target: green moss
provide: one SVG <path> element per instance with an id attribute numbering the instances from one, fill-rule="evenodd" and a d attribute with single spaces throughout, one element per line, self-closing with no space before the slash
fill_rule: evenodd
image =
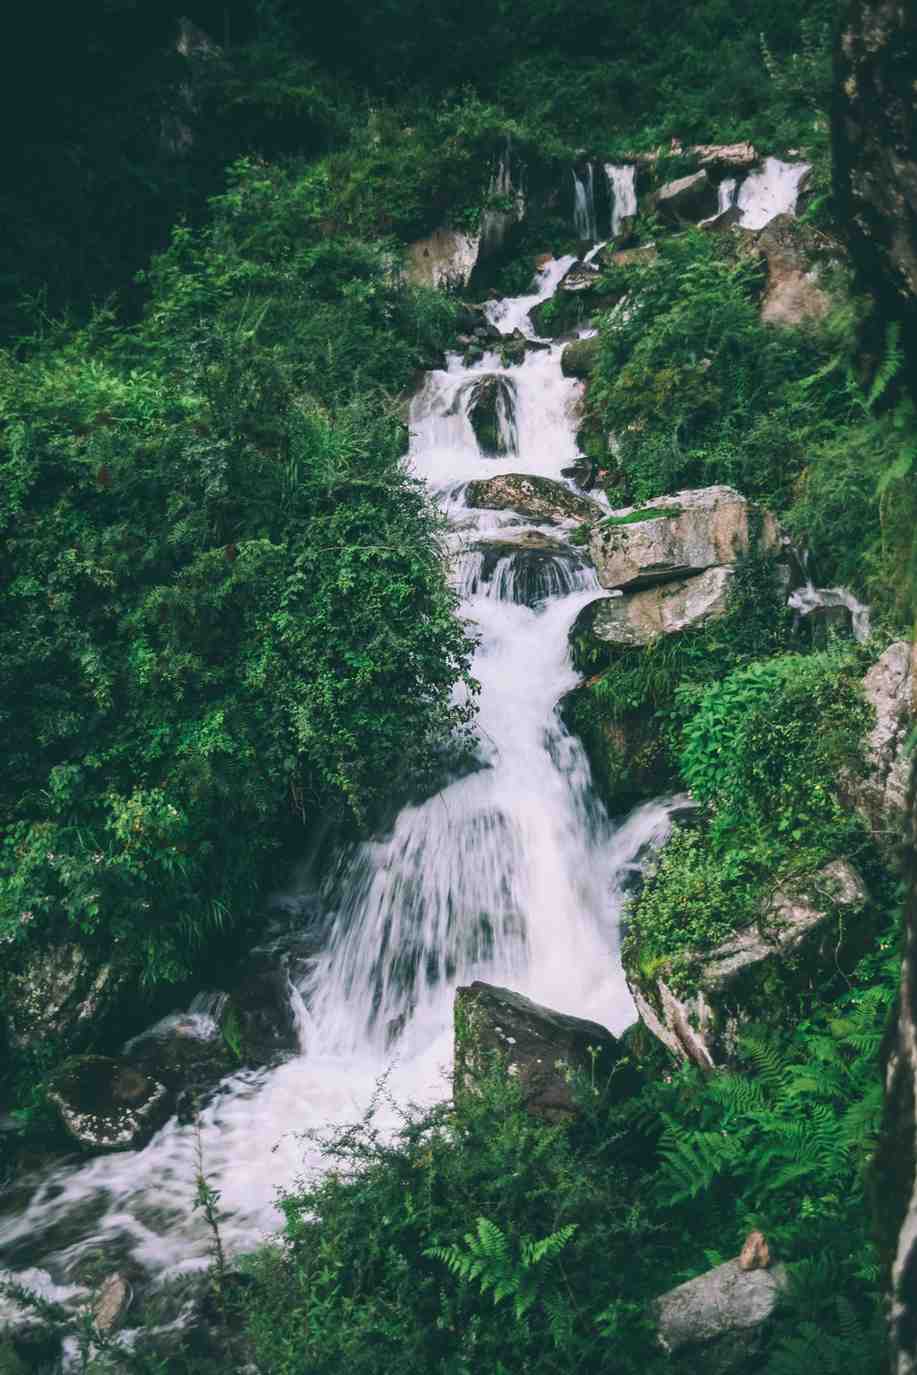
<path id="1" fill-rule="evenodd" d="M 625 515 L 610 515 L 598 523 L 602 526 L 624 526 L 657 519 L 677 518 L 683 514 L 683 508 L 676 506 L 663 506 L 665 507 L 644 508 L 635 510 Z"/>

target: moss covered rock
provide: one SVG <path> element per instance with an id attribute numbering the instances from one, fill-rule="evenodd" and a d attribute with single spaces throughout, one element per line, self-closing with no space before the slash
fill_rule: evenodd
<path id="1" fill-rule="evenodd" d="M 167 1088 L 127 1062 L 109 1057 L 87 1055 L 71 1058 L 57 1070 L 49 1085 L 48 1098 L 58 1111 L 62 1125 L 73 1140 L 85 1149 L 97 1152 L 135 1149 L 144 1144 L 168 1116 L 169 1096 Z"/>
<path id="2" fill-rule="evenodd" d="M 859 873 L 845 860 L 836 860 L 805 880 L 781 886 L 764 900 L 757 923 L 734 933 L 711 949 L 685 949 L 670 957 L 655 955 L 650 944 L 625 939 L 623 954 L 626 979 L 643 1023 L 675 1055 L 708 1071 L 734 1062 L 740 1031 L 750 1022 L 780 1027 L 792 1010 L 838 969 L 851 969 L 868 946 L 873 933 L 866 915 L 867 893 Z"/>
<path id="3" fill-rule="evenodd" d="M 562 699 L 559 710 L 567 729 L 581 740 L 589 761 L 594 786 L 611 814 L 620 814 L 666 790 L 673 781 L 672 770 L 661 737 L 654 711 L 647 709 L 612 714 L 602 699 L 601 686 L 604 675 L 597 675 L 574 689 Z"/>
<path id="4" fill-rule="evenodd" d="M 471 481 L 465 489 L 466 503 L 472 508 L 511 510 L 528 519 L 549 523 L 563 523 L 567 521 L 595 521 L 603 510 L 598 503 L 585 496 L 576 494 L 562 483 L 551 479 L 518 473 Z"/>

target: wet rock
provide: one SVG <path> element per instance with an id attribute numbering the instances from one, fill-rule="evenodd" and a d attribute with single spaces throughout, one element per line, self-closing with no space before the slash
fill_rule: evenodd
<path id="1" fill-rule="evenodd" d="M 797 631 L 803 643 L 814 649 L 824 649 L 834 637 L 850 638 L 853 632 L 853 617 L 850 608 L 842 604 L 809 605 L 798 613 Z"/>
<path id="2" fill-rule="evenodd" d="M 293 952 L 285 949 L 272 950 L 255 950 L 250 954 L 245 975 L 233 989 L 221 1022 L 221 1031 L 242 1063 L 258 1066 L 268 1063 L 278 1055 L 294 1051 L 299 1047 L 291 998 L 290 963 Z"/>
<path id="3" fill-rule="evenodd" d="M 625 507 L 600 520 L 592 529 L 589 546 L 601 585 L 609 589 L 637 588 L 702 572 L 716 565 L 730 565 L 749 548 L 755 524 L 747 500 L 735 490 L 724 486 L 711 486 L 655 499 L 640 507 Z M 762 552 L 777 546 L 780 534 L 772 515 L 763 511 L 758 518 L 757 546 Z"/>
<path id="4" fill-rule="evenodd" d="M 619 302 L 623 294 L 622 288 L 609 289 L 603 281 L 596 264 L 574 263 L 558 286 L 554 296 L 536 305 L 530 313 L 530 318 L 538 334 L 555 339 L 586 325 L 599 314 L 610 309 Z"/>
<path id="5" fill-rule="evenodd" d="M 114 1151 L 140 1148 L 163 1122 L 168 1114 L 169 1096 L 167 1088 L 127 1062 L 107 1057 L 86 1055 L 72 1058 L 64 1063 L 54 1075 L 49 1086 L 48 1099 L 57 1109 L 62 1124 L 67 1132 L 81 1147 L 94 1151 Z"/>
<path id="6" fill-rule="evenodd" d="M 804 322 L 821 320 L 831 308 L 832 300 L 828 292 L 819 284 L 820 270 L 814 255 L 816 250 L 813 233 L 805 229 L 792 214 L 777 215 L 759 234 L 755 243 L 767 261 L 768 276 L 766 289 L 761 304 L 762 323 L 797 327 Z"/>
<path id="7" fill-rule="evenodd" d="M 440 228 L 426 238 L 413 242 L 407 250 L 406 278 L 413 285 L 438 288 L 466 286 L 478 259 L 481 238 L 476 235 L 469 235 L 453 229 Z"/>
<path id="8" fill-rule="evenodd" d="M 836 860 L 800 884 L 780 888 L 766 901 L 756 926 L 739 931 L 711 950 L 684 951 L 677 961 L 652 961 L 652 974 L 641 968 L 639 952 L 630 951 L 625 958 L 625 976 L 642 1021 L 673 1054 L 707 1070 L 734 1063 L 740 1029 L 750 1021 L 774 1025 L 830 969 L 850 969 L 866 948 L 872 935 L 868 922 L 856 920 L 868 900 L 864 884 L 856 870 L 846 860 Z"/>
<path id="9" fill-rule="evenodd" d="M 733 568 L 716 566 L 694 577 L 654 585 L 643 590 L 596 600 L 581 611 L 571 632 L 572 637 L 585 635 L 613 647 L 623 649 L 647 645 L 664 635 L 676 634 L 688 628 L 700 626 L 725 614 L 728 608 L 728 597 Z"/>
<path id="10" fill-rule="evenodd" d="M 728 170 L 746 170 L 752 167 L 759 159 L 758 153 L 752 144 L 747 141 L 723 145 L 695 145 L 688 149 L 689 153 L 697 158 L 701 168 Z"/>
<path id="11" fill-rule="evenodd" d="M 164 1084 L 174 1098 L 180 1120 L 190 1121 L 220 1080 L 238 1066 L 239 1058 L 234 1054 L 221 1031 L 220 1021 L 199 1013 L 189 1012 L 171 1014 L 128 1043 L 123 1050 L 131 1063 L 149 1077 Z M 226 998 L 220 1011 L 220 1019 L 225 1011 Z"/>
<path id="12" fill-rule="evenodd" d="M 751 1369 L 749 1363 L 762 1353 L 767 1324 L 774 1314 L 788 1279 L 784 1268 L 742 1270 L 739 1260 L 731 1260 L 663 1294 L 653 1305 L 659 1344 L 670 1356 L 691 1359 L 691 1370 L 702 1370 L 705 1375 L 729 1375 Z"/>
<path id="13" fill-rule="evenodd" d="M 667 183 L 650 198 L 650 207 L 656 211 L 662 219 L 676 223 L 687 221 L 695 223 L 705 218 L 716 214 L 718 206 L 717 189 L 705 168 L 695 174 Z"/>
<path id="14" fill-rule="evenodd" d="M 536 476 L 516 473 L 471 481 L 464 490 L 468 506 L 477 509 L 512 510 L 526 518 L 540 522 L 560 524 L 570 521 L 593 521 L 602 512 L 602 508 L 590 498 L 575 493 L 558 481 Z"/>
<path id="15" fill-rule="evenodd" d="M 508 379 L 498 375 L 486 374 L 462 388 L 457 399 L 465 407 L 481 453 L 485 456 L 496 457 L 517 452 L 518 444 L 516 421 L 516 398 L 514 384 Z"/>
<path id="16" fill-rule="evenodd" d="M 598 251 L 596 260 L 603 268 L 628 268 L 645 264 L 654 260 L 658 254 L 658 250 L 654 244 L 647 244 L 639 247 L 623 249 L 608 245 Z"/>
<path id="17" fill-rule="evenodd" d="M 559 705 L 560 716 L 570 733 L 579 737 L 589 760 L 593 784 L 611 815 L 623 815 L 639 803 L 661 795 L 672 783 L 672 771 L 660 736 L 659 725 L 651 712 L 631 711 L 612 716 L 601 696 L 603 674 L 594 676 L 564 696 Z"/>
<path id="18" fill-rule="evenodd" d="M 512 537 L 477 542 L 472 549 L 482 555 L 479 578 L 481 583 L 489 583 L 496 579 L 505 584 L 500 591 L 501 598 L 533 607 L 549 596 L 561 595 L 572 590 L 576 583 L 576 576 L 585 564 L 581 555 L 562 542 L 532 530 Z M 479 589 L 473 584 L 468 590 L 472 596 Z"/>
<path id="19" fill-rule="evenodd" d="M 455 1056 L 454 1089 L 456 1098 L 475 1089 L 476 1082 L 497 1062 L 505 1065 L 507 1072 L 519 1080 L 527 1107 L 535 1115 L 551 1120 L 571 1119 L 577 1112 L 576 1097 L 570 1081 L 574 1071 L 582 1071 L 592 1083 L 619 1099 L 637 1090 L 640 1077 L 626 1061 L 616 1038 L 602 1025 L 547 1009 L 512 991 L 480 982 L 455 990 Z"/>
<path id="20" fill-rule="evenodd" d="M 889 647 L 864 677 L 863 694 L 876 713 L 875 724 L 866 739 L 867 772 L 863 778 L 850 780 L 849 786 L 854 804 L 886 852 L 899 858 L 906 839 L 909 787 L 912 758 L 908 742 L 914 720 L 914 683 L 911 644 L 900 640 Z"/>
<path id="21" fill-rule="evenodd" d="M 577 340 L 566 345 L 561 356 L 561 367 L 564 376 L 586 379 L 591 375 L 597 363 L 600 345 L 598 335 L 590 338 Z"/>
<path id="22" fill-rule="evenodd" d="M 83 946 L 71 942 L 31 953 L 26 966 L 4 977 L 2 988 L 2 1007 L 8 1040 L 13 1049 L 22 1049 L 38 1042 L 56 1043 L 68 1051 L 78 1050 L 88 1043 L 102 1021 L 115 1010 L 135 981 L 133 971 L 110 960 L 104 960 Z"/>
<path id="23" fill-rule="evenodd" d="M 106 1278 L 100 1289 L 92 1310 L 93 1321 L 96 1329 L 102 1335 L 110 1334 L 122 1325 L 133 1299 L 133 1291 L 127 1279 L 119 1273 L 113 1273 Z"/>

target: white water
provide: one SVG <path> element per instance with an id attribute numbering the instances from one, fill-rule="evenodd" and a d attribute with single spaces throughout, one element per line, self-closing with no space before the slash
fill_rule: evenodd
<path id="1" fill-rule="evenodd" d="M 391 833 L 344 854 L 323 895 L 330 936 L 292 997 L 303 1051 L 277 1068 L 231 1075 L 200 1117 L 199 1132 L 205 1172 L 221 1194 L 224 1242 L 232 1252 L 252 1246 L 279 1225 L 274 1193 L 319 1162 L 299 1134 L 328 1123 L 352 1121 L 366 1109 L 380 1076 L 394 1063 L 388 1087 L 396 1101 L 434 1101 L 448 1094 L 454 988 L 475 978 L 506 984 L 558 1009 L 622 1030 L 633 1017 L 617 954 L 617 924 L 625 884 L 647 844 L 659 844 L 670 826 L 667 802 L 640 807 L 621 827 L 611 823 L 593 794 L 584 752 L 558 721 L 555 704 L 578 680 L 568 661 L 567 632 L 578 611 L 599 593 L 591 572 L 562 559 L 548 565 L 539 605 L 518 604 L 513 566 L 502 557 L 489 581 L 473 578 L 474 544 L 498 534 L 502 542 L 533 528 L 511 512 L 472 511 L 464 503 L 465 482 L 514 470 L 554 477 L 576 457 L 574 413 L 580 386 L 560 373 L 560 346 L 550 346 L 509 371 L 516 390 L 517 455 L 482 458 L 457 393 L 478 375 L 503 372 L 494 353 L 467 370 L 455 356 L 446 370 L 431 373 L 413 405 L 411 463 L 451 517 L 466 615 L 479 636 L 473 671 L 481 685 L 478 733 L 483 767 L 400 814 Z M 142 1151 L 67 1163 L 40 1179 L 19 1213 L 0 1218 L 0 1264 L 20 1272 L 40 1264 L 43 1286 L 68 1286 L 85 1254 L 102 1249 L 115 1268 L 125 1253 L 157 1275 L 205 1265 L 209 1237 L 193 1206 L 198 1166 L 198 1132 L 173 1118 Z M 503 332 L 533 330 L 526 316 L 532 304 L 550 294 L 572 259 L 547 266 L 533 295 L 489 308 Z M 211 997 L 191 1009 L 205 1035 L 216 1009 Z"/>
<path id="2" fill-rule="evenodd" d="M 788 599 L 788 605 L 797 612 L 804 613 L 822 607 L 832 607 L 843 606 L 850 612 L 853 635 L 857 643 L 865 643 L 869 638 L 871 632 L 870 613 L 869 608 L 861 602 L 846 588 L 816 588 L 810 580 L 805 586 L 794 591 Z"/>
<path id="3" fill-rule="evenodd" d="M 736 203 L 741 213 L 740 224 L 745 229 L 760 229 L 776 216 L 783 213 L 794 214 L 802 181 L 811 166 L 806 163 L 788 163 L 773 157 L 767 157 L 762 169 L 747 176 L 739 189 Z"/>
<path id="4" fill-rule="evenodd" d="M 607 163 L 604 167 L 609 184 L 611 200 L 611 239 L 618 237 L 623 221 L 637 214 L 636 174 L 636 166 L 632 164 L 622 165 Z"/>
<path id="5" fill-rule="evenodd" d="M 595 243 L 598 238 L 594 191 L 594 170 L 592 162 L 585 164 L 585 174 L 581 177 L 575 167 L 571 170 L 574 184 L 574 227 L 576 235 L 580 240 Z"/>

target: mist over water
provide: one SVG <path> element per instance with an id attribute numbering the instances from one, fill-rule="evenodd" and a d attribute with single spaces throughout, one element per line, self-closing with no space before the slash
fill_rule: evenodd
<path id="1" fill-rule="evenodd" d="M 391 831 L 341 855 L 321 896 L 325 942 L 291 994 L 302 1051 L 279 1067 L 231 1075 L 200 1116 L 199 1133 L 204 1170 L 221 1197 L 224 1243 L 231 1252 L 249 1248 L 277 1228 L 276 1191 L 319 1162 L 301 1133 L 362 1115 L 382 1074 L 395 1101 L 433 1102 L 448 1095 L 454 988 L 475 978 L 504 984 L 562 1011 L 594 1019 L 620 1033 L 634 1015 L 618 959 L 618 922 L 625 887 L 647 845 L 659 843 L 669 828 L 668 804 L 648 803 L 621 825 L 611 822 L 593 792 L 586 756 L 556 715 L 557 702 L 578 681 L 568 655 L 567 633 L 580 608 L 602 593 L 578 552 L 561 547 L 570 528 L 533 524 L 511 511 L 471 510 L 464 499 L 468 480 L 517 472 L 556 478 L 577 456 L 575 433 L 580 384 L 561 375 L 559 344 L 528 353 L 523 365 L 503 370 L 495 353 L 466 369 L 457 357 L 429 376 L 413 404 L 410 462 L 449 517 L 463 613 L 477 642 L 472 672 L 481 685 L 477 733 L 480 767 L 399 814 Z M 198 1168 L 198 1128 L 170 1120 L 142 1151 L 65 1164 L 36 1182 L 17 1213 L 0 1217 L 0 1266 L 28 1274 L 28 1282 L 72 1298 L 71 1275 L 82 1256 L 101 1247 L 114 1268 L 125 1255 L 157 1275 L 206 1264 L 209 1236 L 193 1206 Z M 463 398 L 475 377 L 505 375 L 514 390 L 514 452 L 494 459 L 480 454 Z M 549 295 L 573 259 L 549 263 L 529 296 L 490 304 L 488 314 L 504 333 L 534 334 L 528 311 Z M 525 568 L 506 542 L 541 535 L 549 554 Z M 204 1035 L 215 1009 L 211 998 L 192 1010 Z M 487 541 L 499 542 L 498 554 L 487 561 Z"/>

